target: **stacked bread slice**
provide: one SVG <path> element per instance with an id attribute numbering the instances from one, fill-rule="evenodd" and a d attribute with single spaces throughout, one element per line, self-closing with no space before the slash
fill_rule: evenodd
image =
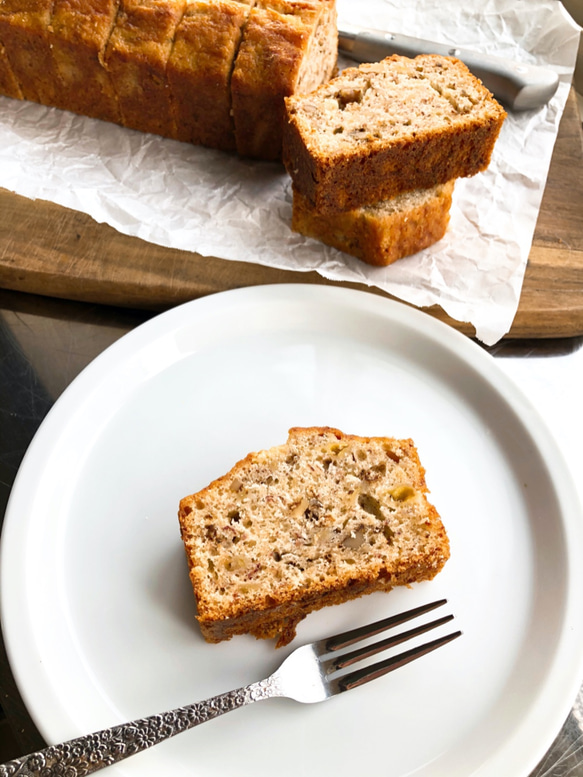
<path id="1" fill-rule="evenodd" d="M 441 239 L 448 223 L 453 185 L 456 178 L 472 176 L 487 168 L 506 113 L 477 78 L 458 59 L 426 54 L 412 59 L 395 55 L 380 62 L 349 69 L 309 94 L 297 94 L 286 98 L 287 121 L 284 127 L 284 162 L 292 179 L 294 192 L 292 228 L 355 255 L 372 265 L 385 265 Z"/>
<path id="2" fill-rule="evenodd" d="M 280 159 L 285 98 L 300 89 L 310 91 L 331 77 L 336 66 L 337 40 L 335 0 L 0 0 L 0 93 L 13 98 L 30 100 L 100 119 L 120 123 L 126 127 L 262 159 Z"/>

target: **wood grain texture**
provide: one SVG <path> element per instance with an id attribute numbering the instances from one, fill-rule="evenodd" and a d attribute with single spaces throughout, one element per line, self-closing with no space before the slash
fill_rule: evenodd
<path id="1" fill-rule="evenodd" d="M 238 287 L 275 283 L 313 283 L 366 289 L 362 284 L 328 282 L 315 272 L 305 273 L 286 271 L 165 248 L 123 235 L 106 225 L 97 223 L 87 215 L 44 201 L 32 201 L 0 188 L 0 287 L 54 297 L 150 310 L 162 310 L 204 295 Z M 583 137 L 575 94 L 571 92 L 559 131 L 527 267 L 520 304 L 508 338 L 551 338 L 583 335 Z M 469 335 L 474 335 L 473 327 L 453 320 L 437 306 L 426 311 Z M 376 289 L 368 289 L 382 296 L 390 296 Z"/>

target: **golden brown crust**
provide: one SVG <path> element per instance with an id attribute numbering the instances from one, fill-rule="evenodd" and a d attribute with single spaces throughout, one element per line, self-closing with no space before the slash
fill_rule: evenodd
<path id="1" fill-rule="evenodd" d="M 0 94 L 17 99 L 23 99 L 23 94 L 11 68 L 5 48 L 0 41 Z"/>
<path id="2" fill-rule="evenodd" d="M 176 130 L 172 114 L 170 95 L 166 78 L 166 65 L 171 51 L 176 28 L 184 12 L 186 0 L 121 0 L 116 22 L 105 51 L 104 63 L 113 83 L 119 106 L 123 125 L 130 128 L 175 138 Z"/>
<path id="3" fill-rule="evenodd" d="M 310 53 L 310 44 L 314 41 L 319 23 L 326 23 L 326 15 L 330 13 L 331 3 L 326 0 L 315 2 L 307 0 L 258 0 L 250 14 L 235 62 L 232 77 L 232 102 L 237 150 L 240 155 L 275 160 L 281 157 L 282 134 L 285 111 L 284 98 L 295 92 L 306 58 Z M 335 62 L 335 58 L 324 66 L 323 79 L 331 76 Z"/>
<path id="4" fill-rule="evenodd" d="M 294 636 L 297 623 L 312 611 L 370 593 L 435 577 L 449 556 L 449 542 L 437 510 L 426 499 L 425 473 L 412 440 L 357 437 L 329 427 L 291 428 L 286 446 L 249 454 L 223 476 L 180 502 L 179 517 L 202 632 L 206 640 L 214 642 L 247 632 L 259 638 L 278 637 L 278 645 L 286 644 Z M 300 506 L 290 480 L 289 491 L 274 484 L 287 476 L 300 478 L 300 492 L 310 495 Z M 324 502 L 343 500 L 348 492 L 351 508 L 339 518 L 323 511 L 340 509 L 340 503 L 325 509 Z M 253 508 L 247 506 L 257 486 L 263 495 Z M 315 483 L 305 483 L 305 474 L 321 467 Z M 229 569 L 237 562 L 241 566 L 233 573 L 218 573 L 222 563 Z M 315 458 L 305 460 L 305 469 L 299 459 L 309 447 Z M 216 506 L 220 499 L 230 506 L 224 515 Z M 326 490 L 337 476 L 342 484 Z M 386 495 L 384 508 L 379 501 L 381 492 Z M 322 455 L 329 468 L 321 471 Z M 315 553 L 318 560 L 306 560 Z M 274 505 L 263 512 L 264 504 Z"/>
<path id="5" fill-rule="evenodd" d="M 395 587 L 433 579 L 442 568 L 443 558 L 435 553 L 432 559 L 420 558 L 415 566 L 409 566 L 402 570 L 389 571 L 377 577 L 356 576 L 340 585 L 337 590 L 329 589 L 314 592 L 285 603 L 245 613 L 237 617 L 223 620 L 206 619 L 199 616 L 198 621 L 205 640 L 212 643 L 217 643 L 242 634 L 250 634 L 259 639 L 277 639 L 276 647 L 283 647 L 295 638 L 296 626 L 309 614 L 325 607 L 341 604 L 375 592 L 388 592 Z"/>
<path id="6" fill-rule="evenodd" d="M 331 213 L 376 203 L 406 191 L 429 188 L 456 178 L 471 176 L 487 168 L 506 113 L 490 94 L 459 60 L 428 55 L 410 60 L 395 55 L 381 62 L 348 69 L 310 95 L 295 95 L 286 99 L 287 120 L 284 125 L 284 163 L 297 189 L 322 213 Z M 395 89 L 391 72 L 405 68 L 416 71 L 416 65 L 429 68 L 438 65 L 469 82 L 476 95 L 474 108 L 457 109 L 449 94 L 441 94 L 428 79 L 411 75 L 412 89 L 425 90 L 416 103 L 400 86 Z M 370 112 L 368 118 L 362 120 L 362 126 L 345 132 L 342 126 L 343 116 L 358 117 L 366 100 Z M 398 131 L 391 128 L 391 101 L 377 99 L 384 88 L 389 95 L 392 88 L 401 97 L 393 103 L 399 112 L 396 123 Z M 426 109 L 423 103 L 429 99 L 442 104 L 440 111 Z M 327 127 L 326 136 L 321 130 L 327 116 L 329 126 L 338 120 L 338 127 Z M 358 84 L 353 100 L 350 94 L 352 81 Z M 330 136 L 338 131 L 336 147 L 330 141 Z"/>
<path id="7" fill-rule="evenodd" d="M 54 0 L 0 0 L 0 39 L 12 73 L 25 100 L 35 101 L 45 105 L 54 105 L 57 91 L 57 81 L 51 53 L 51 34 L 50 23 Z"/>
<path id="8" fill-rule="evenodd" d="M 51 24 L 53 32 L 52 50 L 59 86 L 54 106 L 91 117 L 119 123 L 120 114 L 115 93 L 108 74 L 102 64 L 104 51 L 114 26 L 118 8 L 118 0 L 55 0 Z"/>
<path id="9" fill-rule="evenodd" d="M 292 94 L 299 85 L 308 89 L 324 81 L 334 70 L 337 46 L 335 0 L 136 0 L 0 0 L 0 93 L 123 124 L 129 128 L 264 159 L 280 159 L 284 96 Z M 232 75 L 249 14 L 255 3 L 258 7 L 251 23 L 233 86 Z M 237 125 L 239 141 L 235 139 Z"/>
<path id="10" fill-rule="evenodd" d="M 454 181 L 430 189 L 402 194 L 388 201 L 347 211 L 329 214 L 320 214 L 314 207 L 311 202 L 294 188 L 293 195 L 292 229 L 302 234 L 319 240 L 375 266 L 385 266 L 419 251 L 437 242 L 445 234 L 449 220 Z"/>
<path id="11" fill-rule="evenodd" d="M 251 7 L 249 3 L 226 0 L 197 0 L 188 4 L 184 15 L 177 29 L 173 48 L 167 65 L 167 75 L 173 99 L 173 106 L 178 140 L 194 143 L 229 151 L 235 151 L 234 127 L 231 112 L 231 73 L 242 35 Z"/>

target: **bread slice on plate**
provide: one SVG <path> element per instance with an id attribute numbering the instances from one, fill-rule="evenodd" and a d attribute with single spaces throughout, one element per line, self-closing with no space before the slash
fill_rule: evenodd
<path id="1" fill-rule="evenodd" d="M 284 162 L 296 188 L 322 213 L 347 210 L 381 201 L 406 191 L 428 188 L 461 177 L 472 176 L 486 169 L 506 114 L 490 93 L 460 60 L 436 55 L 424 55 L 411 59 L 395 55 L 382 61 L 344 70 L 339 76 L 309 94 L 297 94 L 286 98 L 287 119 L 284 128 Z"/>
<path id="2" fill-rule="evenodd" d="M 286 444 L 249 455 L 204 489 L 180 501 L 179 520 L 198 609 L 198 619 L 204 639 L 215 643 L 247 632 L 258 638 L 276 638 L 278 647 L 293 640 L 297 624 L 311 611 L 370 593 L 434 578 L 449 558 L 449 541 L 437 510 L 428 502 L 425 473 L 412 440 L 348 435 L 329 427 L 291 428 Z"/>
<path id="3" fill-rule="evenodd" d="M 335 0 L 257 0 L 251 12 L 235 62 L 231 82 L 233 115 L 238 153 L 244 156 L 275 160 L 281 158 L 282 136 L 284 117 L 284 98 L 299 91 L 310 91 L 332 76 L 337 60 L 337 37 Z"/>
<path id="4" fill-rule="evenodd" d="M 184 15 L 178 26 L 167 67 L 167 76 L 172 98 L 178 140 L 229 151 L 236 149 L 231 103 L 231 75 L 234 62 L 251 8 L 252 0 L 247 3 L 233 0 L 189 0 Z"/>
<path id="5" fill-rule="evenodd" d="M 315 210 L 308 199 L 294 189 L 293 194 L 292 230 L 319 240 L 344 252 L 353 255 L 372 266 L 385 266 L 434 244 L 444 236 L 449 222 L 454 180 L 431 188 L 404 193 L 375 204 L 331 214 L 322 214 Z"/>
<path id="6" fill-rule="evenodd" d="M 120 114 L 115 93 L 109 75 L 102 64 L 105 48 L 114 26 L 118 8 L 118 0 L 55 0 L 51 22 L 53 32 L 52 49 L 58 84 L 54 106 L 91 117 L 119 123 Z"/>

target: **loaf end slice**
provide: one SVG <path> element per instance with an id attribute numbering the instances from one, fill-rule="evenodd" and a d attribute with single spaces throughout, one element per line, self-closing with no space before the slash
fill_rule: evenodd
<path id="1" fill-rule="evenodd" d="M 203 636 L 208 642 L 218 642 L 246 632 L 260 638 L 276 638 L 278 647 L 292 641 L 297 624 L 312 611 L 374 592 L 434 578 L 449 558 L 449 541 L 437 510 L 428 501 L 424 469 L 412 440 L 348 435 L 329 427 L 291 428 L 286 444 L 248 455 L 227 473 L 204 489 L 180 501 L 179 521 L 198 609 L 198 619 Z"/>
<path id="2" fill-rule="evenodd" d="M 234 64 L 231 82 L 232 105 L 237 151 L 243 156 L 269 160 L 281 160 L 282 136 L 285 111 L 284 98 L 300 91 L 311 91 L 332 76 L 337 62 L 337 44 L 336 9 L 334 0 L 257 0 L 250 14 Z"/>
<path id="3" fill-rule="evenodd" d="M 438 242 L 445 234 L 449 222 L 454 180 L 428 189 L 407 192 L 376 204 L 336 213 L 322 214 L 315 210 L 310 201 L 294 188 L 293 195 L 292 226 L 293 230 L 350 254 L 373 266 L 386 266 L 400 259 L 411 255 Z"/>
<path id="4" fill-rule="evenodd" d="M 424 55 L 411 59 L 395 55 L 382 61 L 344 70 L 338 77 L 309 94 L 286 97 L 286 121 L 284 125 L 283 160 L 295 186 L 321 213 L 347 210 L 384 200 L 406 191 L 429 188 L 456 178 L 472 176 L 487 168 L 506 113 L 480 81 L 457 59 L 435 55 Z"/>

